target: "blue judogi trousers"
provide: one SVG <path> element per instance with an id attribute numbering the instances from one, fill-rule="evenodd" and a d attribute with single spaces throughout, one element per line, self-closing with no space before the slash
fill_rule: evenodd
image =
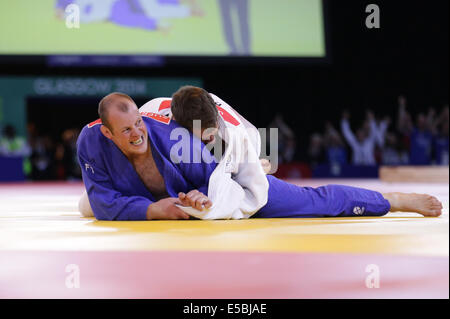
<path id="1" fill-rule="evenodd" d="M 339 185 L 328 185 L 315 188 L 309 187 L 302 187 L 288 183 L 268 174 L 269 187 L 268 200 L 267 204 L 251 217 L 254 218 L 284 218 L 321 217 L 382 216 L 389 212 L 390 208 L 389 202 L 378 192 L 361 188 Z"/>

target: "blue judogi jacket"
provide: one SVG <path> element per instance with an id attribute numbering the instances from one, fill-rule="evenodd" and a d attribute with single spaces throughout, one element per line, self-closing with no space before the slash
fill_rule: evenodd
<path id="1" fill-rule="evenodd" d="M 101 122 L 98 120 L 84 127 L 77 141 L 77 154 L 89 200 L 95 216 L 98 220 L 146 220 L 147 207 L 156 200 L 143 183 L 132 165 L 127 158 L 114 143 L 103 135 L 100 130 Z M 164 179 L 167 193 L 172 197 L 178 197 L 178 193 L 196 189 L 207 195 L 209 178 L 217 164 L 213 156 L 205 147 L 201 140 L 182 128 L 175 121 L 170 120 L 166 123 L 143 115 L 143 120 L 146 126 L 153 156 L 156 166 Z M 179 134 L 171 134 L 172 130 L 180 127 Z M 172 153 L 172 160 L 170 154 L 173 146 L 177 151 Z"/>

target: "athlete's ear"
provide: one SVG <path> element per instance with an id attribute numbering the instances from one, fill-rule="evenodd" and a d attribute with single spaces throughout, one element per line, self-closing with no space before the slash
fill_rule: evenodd
<path id="1" fill-rule="evenodd" d="M 112 139 L 112 133 L 109 129 L 109 128 L 104 125 L 101 125 L 100 129 L 103 135 L 109 139 Z"/>

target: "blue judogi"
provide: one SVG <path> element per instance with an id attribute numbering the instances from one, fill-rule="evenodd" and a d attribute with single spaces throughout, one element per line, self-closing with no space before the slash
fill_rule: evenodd
<path id="1" fill-rule="evenodd" d="M 101 123 L 97 121 L 83 128 L 77 141 L 78 158 L 82 171 L 82 175 L 92 209 L 96 218 L 100 220 L 146 220 L 147 207 L 156 200 L 142 182 L 132 165 L 116 145 L 102 134 L 100 130 Z M 347 216 L 380 216 L 386 214 L 390 208 L 389 202 L 378 192 L 353 187 L 338 185 L 329 185 L 316 188 L 296 186 L 268 175 L 269 189 L 268 203 L 252 217 L 259 218 Z M 171 160 L 170 151 L 181 139 L 171 140 L 170 135 L 172 130 L 180 126 L 173 120 L 166 124 L 147 117 L 142 117 L 147 129 L 155 163 L 165 182 L 167 194 L 175 198 L 179 192 L 186 192 L 196 189 L 207 195 L 209 178 L 217 165 L 215 159 L 208 151 L 204 152 L 205 145 L 191 133 L 186 140 L 190 143 L 185 150 L 189 149 L 190 162 L 181 160 L 182 155 L 178 154 L 181 163 L 175 163 Z M 201 158 L 200 162 L 192 161 Z"/>
<path id="2" fill-rule="evenodd" d="M 127 158 L 114 143 L 103 135 L 100 130 L 101 123 L 97 122 L 97 124 L 85 126 L 81 132 L 77 142 L 78 156 L 79 163 L 81 167 L 83 179 L 92 209 L 96 218 L 100 220 L 146 220 L 147 207 L 156 200 L 145 186 Z M 178 192 L 186 192 L 196 189 L 207 195 L 209 177 L 217 165 L 209 152 L 203 152 L 204 160 L 199 163 L 184 163 L 179 155 L 180 163 L 175 165 L 170 159 L 170 150 L 181 138 L 177 140 L 170 140 L 170 134 L 173 129 L 180 127 L 174 120 L 167 124 L 143 116 L 143 120 L 147 128 L 153 156 L 155 163 L 165 182 L 167 193 L 172 197 L 178 197 Z M 190 144 L 189 148 L 190 160 L 192 162 L 195 154 L 201 154 L 205 146 L 201 141 L 191 134 L 186 134 Z"/>
<path id="3" fill-rule="evenodd" d="M 323 217 L 381 216 L 389 212 L 390 208 L 389 202 L 378 192 L 370 190 L 348 186 L 340 185 L 328 185 L 315 188 L 309 187 L 302 187 L 288 183 L 271 175 L 268 175 L 269 186 L 268 203 L 255 214 L 251 217 L 262 218 L 289 218 L 308 217 L 312 218 Z"/>

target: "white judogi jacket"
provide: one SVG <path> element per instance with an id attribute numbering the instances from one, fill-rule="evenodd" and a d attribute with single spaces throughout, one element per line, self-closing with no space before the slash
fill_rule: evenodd
<path id="1" fill-rule="evenodd" d="M 210 177 L 207 197 L 214 203 L 211 208 L 200 211 L 191 207 L 180 206 L 186 213 L 201 219 L 236 219 L 249 218 L 267 203 L 269 185 L 265 174 L 259 160 L 261 144 L 260 134 L 256 128 L 241 116 L 230 106 L 215 95 L 210 94 L 215 102 L 219 112 L 219 135 L 227 144 L 225 151 L 218 165 Z M 170 102 L 172 98 L 156 98 L 146 103 L 140 108 L 140 112 L 152 112 L 171 117 Z"/>

